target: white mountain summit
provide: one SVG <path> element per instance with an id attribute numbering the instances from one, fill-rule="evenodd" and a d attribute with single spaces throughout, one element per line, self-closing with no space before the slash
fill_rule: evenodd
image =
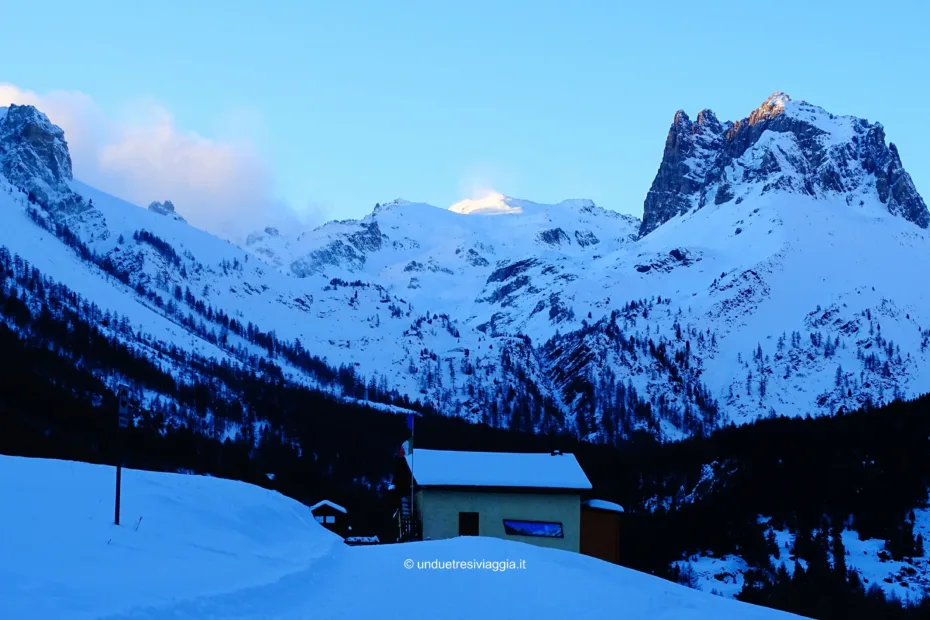
<path id="1" fill-rule="evenodd" d="M 522 213 L 522 206 L 516 204 L 512 204 L 514 200 L 500 193 L 492 192 L 480 198 L 462 200 L 449 207 L 450 211 L 463 214 L 475 214 L 492 215 Z"/>
<path id="2" fill-rule="evenodd" d="M 549 205 L 542 205 L 530 201 L 517 199 L 495 192 L 490 192 L 480 198 L 467 199 L 460 201 L 449 207 L 450 211 L 466 215 L 470 214 L 483 215 L 521 214 L 529 210 L 544 208 Z M 565 207 L 572 206 L 593 206 L 593 201 L 581 199 L 582 200 L 567 200 L 558 204 Z"/>

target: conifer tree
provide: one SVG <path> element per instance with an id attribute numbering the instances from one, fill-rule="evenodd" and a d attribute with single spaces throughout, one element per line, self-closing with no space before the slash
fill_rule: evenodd
<path id="1" fill-rule="evenodd" d="M 832 541 L 833 569 L 835 574 L 840 581 L 845 581 L 847 574 L 846 551 L 842 541 L 841 530 L 838 528 L 833 530 Z"/>

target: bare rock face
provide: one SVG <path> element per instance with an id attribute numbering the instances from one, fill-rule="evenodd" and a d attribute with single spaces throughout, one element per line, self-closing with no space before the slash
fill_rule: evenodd
<path id="1" fill-rule="evenodd" d="M 910 176 L 904 169 L 896 146 L 892 143 L 884 147 L 885 138 L 883 128 L 880 124 L 869 127 L 859 145 L 864 169 L 875 176 L 877 192 L 881 201 L 888 205 L 889 211 L 917 224 L 924 229 L 930 226 L 930 215 Z"/>
<path id="2" fill-rule="evenodd" d="M 176 212 L 174 204 L 170 201 L 167 200 L 163 202 L 158 202 L 156 201 L 149 204 L 148 209 L 160 215 L 162 215 L 181 222 L 186 222 L 186 220 Z"/>
<path id="3" fill-rule="evenodd" d="M 352 271 L 359 271 L 364 267 L 368 253 L 375 252 L 381 248 L 386 239 L 376 220 L 359 222 L 355 231 L 346 235 L 342 238 L 336 238 L 332 240 L 325 246 L 315 250 L 306 256 L 294 262 L 291 266 L 291 271 L 299 277 L 305 277 L 314 273 L 322 273 L 326 266 L 342 266 Z"/>
<path id="4" fill-rule="evenodd" d="M 662 162 L 644 204 L 644 216 L 640 231 L 641 237 L 675 216 L 686 213 L 697 203 L 703 206 L 705 183 L 705 178 L 709 172 L 708 168 L 714 164 L 716 154 L 721 148 L 724 130 L 712 111 L 704 110 L 698 116 L 698 121 L 694 124 L 683 110 L 679 110 L 675 115 L 667 138 Z"/>
<path id="5" fill-rule="evenodd" d="M 47 116 L 32 106 L 10 105 L 7 109 L 0 108 L 0 171 L 9 181 L 29 194 L 31 201 L 54 213 L 70 214 L 79 212 L 87 208 L 87 204 L 70 189 L 69 183 L 72 179 L 72 162 L 63 130 L 50 122 Z"/>
<path id="6" fill-rule="evenodd" d="M 894 144 L 886 144 L 882 125 L 851 117 L 838 117 L 810 104 L 792 100 L 784 93 L 776 92 L 746 118 L 739 121 L 720 123 L 711 110 L 703 110 L 693 123 L 684 111 L 676 112 L 667 138 L 662 162 L 645 201 L 640 236 L 644 236 L 674 217 L 705 206 L 710 201 L 720 206 L 750 191 L 765 193 L 779 191 L 809 195 L 845 194 L 850 204 L 854 196 L 873 195 L 893 214 L 924 228 L 930 227 L 930 213 L 904 168 Z"/>

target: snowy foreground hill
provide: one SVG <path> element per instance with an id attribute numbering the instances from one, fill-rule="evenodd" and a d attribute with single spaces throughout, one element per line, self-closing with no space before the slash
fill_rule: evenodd
<path id="1" fill-rule="evenodd" d="M 625 618 L 631 620 L 762 620 L 798 617 L 691 590 L 660 579 L 580 555 L 494 539 L 479 538 L 351 548 L 314 521 L 306 506 L 277 494 L 243 483 L 205 477 L 123 470 L 123 526 L 112 525 L 113 468 L 73 462 L 0 456 L 0 484 L 5 505 L 17 508 L 0 512 L 0 616 L 6 620 L 179 619 L 434 618 Z M 525 569 L 430 570 L 404 567 L 407 558 L 417 562 L 456 560 L 525 561 Z"/>
<path id="2" fill-rule="evenodd" d="M 693 123 L 684 112 L 676 112 L 641 222 L 581 199 L 546 205 L 495 194 L 445 209 L 399 200 L 379 205 L 362 220 L 334 222 L 290 237 L 272 228 L 251 234 L 241 248 L 189 226 L 170 202 L 135 207 L 73 180 L 65 136 L 42 113 L 26 105 L 0 109 L 0 247 L 98 307 L 112 333 L 158 361 L 181 382 L 197 380 L 198 358 L 255 369 L 274 363 L 287 379 L 360 400 L 385 400 L 392 392 L 446 413 L 525 430 L 566 430 L 595 441 L 616 441 L 642 429 L 666 440 L 775 414 L 825 414 L 929 391 L 930 290 L 914 279 L 930 267 L 930 214 L 879 123 L 834 114 L 777 92 L 744 120 L 722 123 L 707 109 Z M 171 394 L 137 393 L 138 401 L 171 400 Z M 320 357 L 332 372 L 306 360 Z"/>

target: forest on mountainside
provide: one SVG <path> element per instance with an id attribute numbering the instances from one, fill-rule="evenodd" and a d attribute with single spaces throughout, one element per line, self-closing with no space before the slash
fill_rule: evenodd
<path id="1" fill-rule="evenodd" d="M 630 450 L 582 459 L 585 469 L 607 479 L 592 481 L 602 491 L 615 481 L 611 497 L 635 509 L 625 514 L 621 534 L 622 562 L 629 566 L 678 580 L 682 575 L 669 564 L 692 554 L 711 552 L 717 558 L 731 553 L 742 558 L 750 567 L 740 599 L 816 618 L 930 618 L 930 600 L 924 599 L 919 609 L 908 610 L 900 601 L 888 601 L 877 584 L 867 584 L 847 566 L 840 531 L 855 530 L 860 539 L 884 539 L 887 559 L 898 560 L 925 557 L 925 541 L 914 530 L 914 509 L 927 507 L 930 477 L 930 395 L 907 402 L 896 401 L 884 407 L 816 418 L 777 418 L 719 430 L 708 437 L 661 445 L 642 444 Z M 789 532 L 795 537 L 791 548 L 780 550 L 768 528 Z M 792 573 L 772 565 L 771 557 L 794 564 Z M 910 600 L 922 598 L 919 586 Z"/>

